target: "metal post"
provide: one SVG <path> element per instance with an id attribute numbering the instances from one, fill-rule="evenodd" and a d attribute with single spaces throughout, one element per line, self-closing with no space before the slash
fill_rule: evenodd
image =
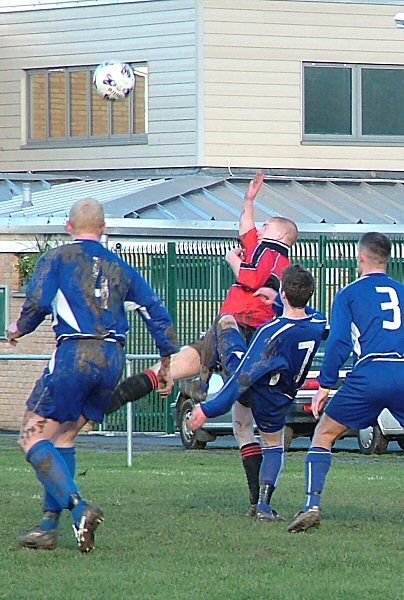
<path id="1" fill-rule="evenodd" d="M 126 426 L 127 448 L 127 466 L 130 467 L 133 465 L 133 416 L 134 404 L 135 403 L 131 402 L 126 404 Z M 144 359 L 142 358 L 150 359 L 154 359 L 159 358 L 159 355 L 153 354 L 129 354 L 129 352 L 126 356 L 125 371 L 125 378 L 129 377 L 132 371 L 131 364 L 135 360 Z"/>
<path id="2" fill-rule="evenodd" d="M 126 406 L 126 417 L 127 439 L 127 466 L 131 467 L 133 463 L 133 402 L 128 402 Z M 125 370 L 125 378 L 127 378 L 131 375 L 130 361 L 126 357 Z"/>
<path id="3" fill-rule="evenodd" d="M 166 298 L 166 304 L 173 320 L 174 327 L 177 328 L 177 288 L 178 284 L 177 279 L 177 267 L 176 244 L 175 242 L 168 242 L 167 247 L 166 278 L 166 289 L 167 293 Z M 164 428 L 166 432 L 170 434 L 174 432 L 174 425 L 170 409 L 170 398 L 166 398 L 163 404 L 164 410 Z"/>
<path id="4" fill-rule="evenodd" d="M 133 428 L 132 407 L 133 403 L 129 402 L 127 405 L 127 415 L 126 413 L 127 421 L 127 467 L 131 467 L 133 463 Z"/>
<path id="5" fill-rule="evenodd" d="M 319 278 L 317 284 L 319 287 L 320 309 L 326 316 L 327 312 L 327 295 L 326 297 L 327 289 L 327 255 L 326 257 L 327 240 L 326 236 L 320 235 L 319 238 Z"/>

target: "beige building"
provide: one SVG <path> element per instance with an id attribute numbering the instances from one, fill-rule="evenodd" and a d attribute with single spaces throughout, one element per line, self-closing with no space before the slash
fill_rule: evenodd
<path id="1" fill-rule="evenodd" d="M 404 167 L 404 126 L 402 116 L 404 57 L 403 30 L 397 29 L 393 22 L 400 3 L 380 0 L 338 2 L 263 0 L 98 0 L 1 3 L 0 11 L 0 171 L 31 171 L 213 167 L 318 170 L 347 170 L 359 172 L 401 172 Z M 95 65 L 107 59 L 124 60 L 134 65 L 138 76 L 137 91 L 130 104 L 108 106 L 92 91 L 91 78 Z"/>

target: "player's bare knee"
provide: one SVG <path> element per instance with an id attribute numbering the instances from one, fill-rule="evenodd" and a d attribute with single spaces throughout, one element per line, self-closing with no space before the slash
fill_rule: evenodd
<path id="1" fill-rule="evenodd" d="M 219 319 L 218 324 L 218 329 L 226 329 L 231 328 L 238 329 L 237 323 L 235 319 L 232 315 L 224 315 Z"/>
<path id="2" fill-rule="evenodd" d="M 240 447 L 246 444 L 255 442 L 254 423 L 252 419 L 244 418 L 238 419 L 233 419 L 233 433 L 235 438 L 237 442 Z"/>
<path id="3" fill-rule="evenodd" d="M 20 434 L 17 442 L 21 449 L 25 452 L 25 443 L 22 431 Z"/>
<path id="4" fill-rule="evenodd" d="M 34 427 L 25 426 L 21 429 L 18 440 L 18 444 L 23 452 L 26 454 L 36 441 L 36 432 Z"/>
<path id="5" fill-rule="evenodd" d="M 260 436 L 265 447 L 276 447 L 283 446 L 283 429 L 273 432 L 264 432 L 260 431 Z"/>
<path id="6" fill-rule="evenodd" d="M 331 449 L 332 445 L 336 440 L 347 428 L 333 419 L 329 417 L 325 414 L 323 414 L 318 425 L 316 427 L 312 441 L 312 446 L 328 448 Z"/>

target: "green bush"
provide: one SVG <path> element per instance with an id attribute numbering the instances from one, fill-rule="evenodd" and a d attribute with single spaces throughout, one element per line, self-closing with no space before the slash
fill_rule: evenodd
<path id="1" fill-rule="evenodd" d="M 20 255 L 18 264 L 17 269 L 19 273 L 20 281 L 20 285 L 27 284 L 31 278 L 35 268 L 37 262 L 41 255 L 41 253 L 29 253 L 31 254 Z"/>

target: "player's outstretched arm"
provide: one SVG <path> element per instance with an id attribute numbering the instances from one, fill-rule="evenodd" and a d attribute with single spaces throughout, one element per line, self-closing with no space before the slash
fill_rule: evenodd
<path id="1" fill-rule="evenodd" d="M 264 171 L 258 170 L 254 178 L 250 183 L 248 190 L 244 198 L 244 206 L 240 217 L 239 234 L 243 235 L 253 228 L 255 226 L 254 201 L 264 181 Z"/>
<path id="2" fill-rule="evenodd" d="M 207 417 L 201 407 L 199 403 L 193 410 L 191 417 L 188 422 L 186 427 L 191 431 L 195 431 L 204 425 L 207 421 Z"/>
<path id="3" fill-rule="evenodd" d="M 174 385 L 174 380 L 170 370 L 170 356 L 166 356 L 161 358 L 161 362 L 159 370 L 157 374 L 158 385 L 157 390 L 162 397 L 167 397 L 171 392 Z"/>

